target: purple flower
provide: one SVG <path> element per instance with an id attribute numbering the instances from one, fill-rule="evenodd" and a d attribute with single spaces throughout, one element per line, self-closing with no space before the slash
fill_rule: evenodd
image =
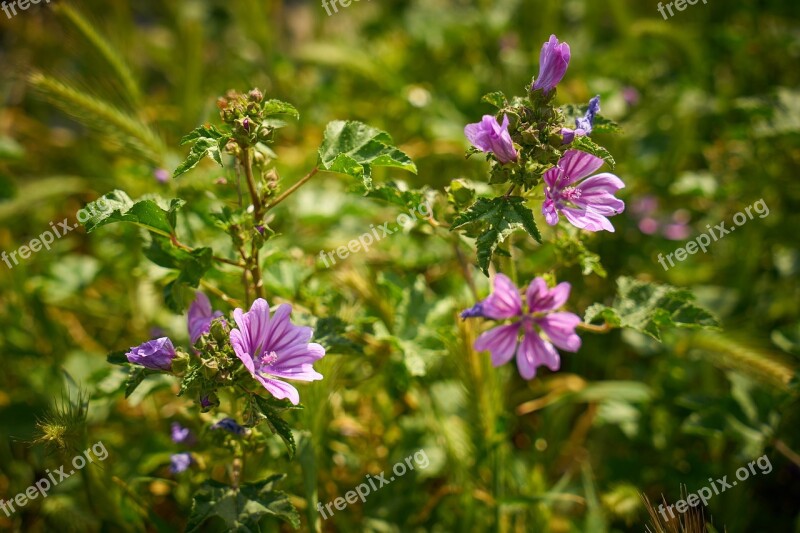
<path id="1" fill-rule="evenodd" d="M 188 446 L 193 446 L 196 442 L 196 438 L 189 428 L 184 428 L 179 422 L 173 422 L 171 425 L 171 437 L 172 441 L 178 444 L 184 444 Z"/>
<path id="2" fill-rule="evenodd" d="M 571 288 L 570 283 L 562 282 L 550 290 L 542 278 L 538 277 L 531 281 L 526 293 L 527 313 L 523 310 L 523 303 L 518 290 L 508 277 L 498 273 L 493 282 L 493 292 L 483 302 L 482 310 L 485 317 L 496 320 L 517 319 L 510 324 L 502 325 L 489 330 L 480 335 L 474 345 L 475 351 L 490 351 L 492 363 L 495 367 L 505 364 L 515 356 L 520 375 L 527 380 L 534 379 L 537 367 L 544 365 L 554 372 L 560 368 L 560 357 L 556 348 L 575 353 L 581 346 L 581 338 L 574 332 L 581 319 L 573 313 L 555 311 L 567 301 Z"/>
<path id="3" fill-rule="evenodd" d="M 291 323 L 290 318 L 292 307 L 287 304 L 280 305 L 271 318 L 268 303 L 259 297 L 253 304 L 249 312 L 245 313 L 238 308 L 233 312 L 238 329 L 231 330 L 230 337 L 234 351 L 250 373 L 275 397 L 281 399 L 287 398 L 296 406 L 299 402 L 299 394 L 296 388 L 278 378 L 306 381 L 320 380 L 324 377 L 314 370 L 312 364 L 325 355 L 325 349 L 318 343 L 309 343 L 314 331 L 309 327 L 296 326 Z"/>
<path id="4" fill-rule="evenodd" d="M 146 342 L 136 347 L 132 347 L 126 355 L 129 362 L 133 364 L 137 364 L 153 370 L 164 370 L 168 371 L 171 369 L 172 359 L 176 357 L 176 353 L 173 345 L 171 341 L 168 337 L 164 337 Z"/>
<path id="5" fill-rule="evenodd" d="M 576 119 L 576 128 L 584 131 L 587 136 L 592 132 L 594 120 L 596 115 L 600 110 L 600 96 L 598 95 L 591 99 L 584 117 L 580 117 Z"/>
<path id="6" fill-rule="evenodd" d="M 210 324 L 213 319 L 222 315 L 221 311 L 212 312 L 212 308 L 208 298 L 204 293 L 197 291 L 196 298 L 189 308 L 188 315 L 188 328 L 192 345 L 196 343 L 202 335 L 210 330 Z"/>
<path id="7" fill-rule="evenodd" d="M 482 151 L 493 153 L 498 160 L 503 164 L 517 160 L 518 155 L 513 145 L 512 140 L 508 131 L 509 120 L 506 114 L 504 116 L 502 125 L 498 123 L 495 117 L 491 115 L 484 115 L 481 122 L 469 124 L 464 129 L 465 135 L 474 146 Z"/>
<path id="8" fill-rule="evenodd" d="M 176 454 L 173 454 L 170 459 L 170 469 L 173 474 L 177 474 L 186 470 L 194 463 L 194 461 L 190 453 L 180 453 Z"/>
<path id="9" fill-rule="evenodd" d="M 575 119 L 576 127 L 574 130 L 566 127 L 562 128 L 561 133 L 563 137 L 563 141 L 562 144 L 568 144 L 572 142 L 576 136 L 581 136 L 588 135 L 592 132 L 594 120 L 596 115 L 600 110 L 600 98 L 599 95 L 590 100 L 587 111 L 584 116 Z"/>
<path id="10" fill-rule="evenodd" d="M 161 183 L 166 183 L 169 181 L 170 175 L 168 171 L 162 168 L 158 168 L 154 170 L 153 175 L 156 180 Z"/>
<path id="11" fill-rule="evenodd" d="M 545 184 L 545 201 L 541 209 L 548 224 L 555 225 L 558 221 L 560 213 L 564 215 L 570 223 L 579 228 L 589 231 L 606 230 L 614 233 L 614 228 L 606 217 L 616 215 L 622 212 L 625 206 L 623 201 L 616 198 L 613 193 L 626 185 L 616 176 L 609 173 L 603 173 L 588 177 L 603 165 L 603 160 L 591 154 L 577 150 L 568 150 L 559 161 L 557 166 L 547 170 L 543 176 Z"/>
<path id="12" fill-rule="evenodd" d="M 212 425 L 210 429 L 215 430 L 222 429 L 234 434 L 239 435 L 243 435 L 246 433 L 246 429 L 242 426 L 237 423 L 234 419 L 227 417 L 229 418 L 224 418 L 213 425 Z"/>
<path id="13" fill-rule="evenodd" d="M 567 69 L 570 58 L 570 46 L 565 42 L 560 44 L 555 35 L 551 35 L 549 41 L 543 44 L 540 55 L 539 75 L 536 79 L 533 85 L 533 90 L 541 89 L 546 93 L 550 92 L 562 79 Z"/>

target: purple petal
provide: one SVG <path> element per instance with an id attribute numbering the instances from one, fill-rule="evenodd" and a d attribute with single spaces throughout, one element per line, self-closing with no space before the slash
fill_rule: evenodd
<path id="1" fill-rule="evenodd" d="M 172 361 L 176 356 L 175 349 L 171 341 L 167 336 L 146 342 L 136 347 L 130 348 L 130 352 L 126 353 L 127 360 L 131 363 L 140 365 L 153 370 L 163 370 L 167 371 L 171 370 Z"/>
<path id="2" fill-rule="evenodd" d="M 560 367 L 560 357 L 557 351 L 552 344 L 541 339 L 537 333 L 533 330 L 529 330 L 525 334 L 517 356 L 517 364 L 520 374 L 524 379 L 529 380 L 533 379 L 536 374 L 536 368 L 543 365 L 547 366 L 551 371 L 557 371 Z"/>
<path id="3" fill-rule="evenodd" d="M 554 345 L 563 350 L 571 352 L 576 352 L 581 346 L 581 338 L 575 333 L 575 329 L 582 320 L 576 314 L 567 312 L 558 312 L 549 314 L 541 318 L 537 321 L 542 330 Z"/>
<path id="4" fill-rule="evenodd" d="M 602 159 L 589 153 L 578 150 L 568 150 L 559 161 L 558 165 L 563 171 L 563 175 L 556 185 L 559 189 L 563 188 L 590 175 L 602 167 L 603 163 Z"/>
<path id="5" fill-rule="evenodd" d="M 552 289 L 549 289 L 543 278 L 537 276 L 530 284 L 526 292 L 526 296 L 529 312 L 539 312 L 552 311 L 561 307 L 565 304 L 569 297 L 571 289 L 571 285 L 567 282 L 562 282 Z"/>
<path id="6" fill-rule="evenodd" d="M 539 75 L 535 81 L 532 89 L 541 89 L 546 93 L 553 89 L 562 79 L 567 69 L 570 58 L 570 49 L 568 43 L 560 43 L 555 35 L 551 35 L 549 41 L 543 44 L 540 55 L 540 60 Z"/>
<path id="7" fill-rule="evenodd" d="M 295 387 L 285 382 L 257 376 L 259 380 L 270 393 L 277 399 L 289 399 L 293 405 L 299 405 L 299 393 Z"/>
<path id="8" fill-rule="evenodd" d="M 506 363 L 513 357 L 517 347 L 518 332 L 520 327 L 520 323 L 517 323 L 508 325 L 496 327 L 485 332 L 478 337 L 474 344 L 475 351 L 490 351 L 491 355 L 492 364 L 496 367 Z"/>
<path id="9" fill-rule="evenodd" d="M 607 218 L 593 209 L 590 205 L 584 208 L 573 208 L 567 207 L 562 209 L 561 212 L 571 224 L 581 229 L 594 232 L 604 230 L 611 232 L 615 231 L 613 226 Z"/>
<path id="10" fill-rule="evenodd" d="M 545 217 L 547 223 L 552 226 L 557 224 L 559 217 L 555 206 L 555 202 L 551 199 L 547 198 L 542 206 L 542 212 Z"/>
<path id="11" fill-rule="evenodd" d="M 494 279 L 493 284 L 493 291 L 488 298 L 484 301 L 483 310 L 484 316 L 492 319 L 499 320 L 510 318 L 521 315 L 522 311 L 522 303 L 518 289 L 511 281 L 508 277 L 502 274 L 497 274 Z"/>

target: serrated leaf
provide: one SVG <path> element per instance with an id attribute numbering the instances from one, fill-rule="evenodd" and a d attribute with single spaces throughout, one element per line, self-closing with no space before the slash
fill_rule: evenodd
<path id="1" fill-rule="evenodd" d="M 298 110 L 291 104 L 275 99 L 271 99 L 263 103 L 263 111 L 268 116 L 279 114 L 286 114 L 299 119 L 300 116 Z"/>
<path id="2" fill-rule="evenodd" d="M 182 199 L 173 199 L 166 203 L 166 207 L 162 207 L 157 199 L 142 199 L 135 202 L 122 190 L 114 190 L 84 207 L 81 212 L 90 214 L 85 220 L 79 220 L 89 233 L 104 225 L 119 222 L 128 222 L 136 224 L 154 232 L 168 235 L 172 233 L 174 228 L 176 213 L 185 203 Z"/>
<path id="3" fill-rule="evenodd" d="M 300 525 L 299 515 L 285 493 L 274 489 L 275 484 L 285 478 L 285 474 L 275 474 L 264 480 L 253 483 L 247 483 L 235 488 L 213 480 L 206 481 L 194 495 L 191 512 L 186 527 L 187 533 L 202 531 L 201 526 L 214 517 L 221 519 L 225 524 L 226 530 L 248 533 L 262 532 L 259 522 L 266 516 L 274 516 L 289 523 L 296 530 Z"/>
<path id="4" fill-rule="evenodd" d="M 318 151 L 320 159 L 319 165 L 321 169 L 346 174 L 360 179 L 367 190 L 372 188 L 371 172 L 373 167 L 382 166 L 399 168 L 416 173 L 416 166 L 406 154 L 394 146 L 391 137 L 385 132 L 356 121 L 333 121 L 328 124 L 325 130 L 323 141 Z"/>
<path id="5" fill-rule="evenodd" d="M 390 182 L 383 186 L 379 186 L 369 190 L 364 191 L 364 195 L 369 198 L 379 199 L 391 204 L 404 208 L 417 210 L 421 205 L 427 205 L 424 191 L 418 190 L 401 190 L 394 182 Z M 419 211 L 413 216 L 418 216 Z"/>
<path id="6" fill-rule="evenodd" d="M 601 304 L 595 304 L 586 309 L 585 322 L 590 323 L 601 318 L 610 327 L 627 327 L 648 335 L 660 341 L 660 332 L 667 327 L 676 327 L 696 329 L 700 328 L 715 329 L 719 328 L 719 321 L 708 311 L 694 303 L 695 297 L 690 290 L 663 284 L 658 284 L 641 281 L 628 277 L 621 277 L 617 279 L 618 293 L 613 305 L 609 307 Z"/>
<path id="7" fill-rule="evenodd" d="M 507 197 L 500 197 L 491 199 L 479 198 L 477 202 L 454 220 L 451 229 L 457 229 L 467 224 L 474 223 L 481 223 L 486 226 L 486 230 L 476 239 L 478 265 L 487 276 L 492 257 L 496 252 L 499 246 L 510 234 L 519 229 L 523 229 L 540 244 L 541 236 L 533 218 L 533 212 L 524 205 L 524 198 L 517 196 Z"/>
<path id="8" fill-rule="evenodd" d="M 144 380 L 152 372 L 143 367 L 133 366 L 125 384 L 125 398 L 128 398 Z"/>
<path id="9" fill-rule="evenodd" d="M 251 396 L 251 398 L 269 426 L 273 434 L 277 434 L 284 442 L 289 452 L 290 458 L 293 458 L 296 452 L 296 443 L 290 425 L 280 416 L 280 412 L 287 409 L 289 407 L 278 407 L 270 403 L 270 401 L 258 395 Z"/>
<path id="10" fill-rule="evenodd" d="M 487 94 L 482 97 L 481 100 L 499 109 L 502 109 L 507 106 L 508 102 L 506 97 L 502 91 L 496 91 Z"/>
<path id="11" fill-rule="evenodd" d="M 597 144 L 587 136 L 575 136 L 575 137 L 570 147 L 584 151 L 601 158 L 610 165 L 613 170 L 615 165 L 615 161 L 608 150 Z"/>
<path id="12" fill-rule="evenodd" d="M 209 138 L 214 140 L 218 140 L 226 136 L 226 135 L 221 132 L 213 125 L 206 125 L 195 128 L 193 131 L 181 138 L 180 145 L 184 145 L 202 138 Z"/>

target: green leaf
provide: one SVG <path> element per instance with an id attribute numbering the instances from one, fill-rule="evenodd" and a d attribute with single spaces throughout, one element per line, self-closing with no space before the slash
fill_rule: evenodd
<path id="1" fill-rule="evenodd" d="M 299 119 L 299 112 L 293 105 L 276 99 L 271 99 L 263 103 L 263 110 L 266 116 L 281 114 L 287 114 L 296 118 Z"/>
<path id="2" fill-rule="evenodd" d="M 327 125 L 322 143 L 318 151 L 320 159 L 320 169 L 346 174 L 361 179 L 365 188 L 369 191 L 372 187 L 371 175 L 373 167 L 382 166 L 399 168 L 416 173 L 416 166 L 406 154 L 394 146 L 391 137 L 385 132 L 357 121 L 333 121 Z"/>
<path id="3" fill-rule="evenodd" d="M 587 309 L 584 322 L 591 323 L 600 319 L 612 327 L 627 327 L 648 335 L 660 341 L 660 331 L 667 327 L 719 329 L 719 321 L 708 311 L 694 303 L 695 298 L 691 290 L 679 288 L 664 284 L 657 284 L 641 281 L 628 277 L 621 277 L 617 279 L 618 293 L 613 306 L 609 307 L 599 304 L 594 304 Z"/>
<path id="4" fill-rule="evenodd" d="M 421 205 L 428 205 L 425 196 L 425 192 L 420 190 L 405 190 L 401 189 L 393 182 L 389 182 L 384 186 L 379 186 L 363 192 L 366 197 L 382 200 L 390 204 L 404 208 L 417 210 Z"/>
<path id="5" fill-rule="evenodd" d="M 587 136 L 575 136 L 574 140 L 569 147 L 584 151 L 601 158 L 610 165 L 613 170 L 615 165 L 615 161 L 608 150 L 597 144 Z"/>
<path id="6" fill-rule="evenodd" d="M 186 526 L 187 533 L 209 530 L 200 526 L 215 517 L 221 519 L 226 526 L 225 530 L 243 533 L 251 533 L 261 532 L 260 521 L 264 516 L 274 516 L 290 524 L 296 530 L 300 525 L 300 517 L 285 493 L 274 489 L 275 484 L 285 478 L 285 474 L 275 474 L 262 481 L 244 484 L 237 488 L 232 487 L 213 480 L 206 481 L 194 495 L 191 513 Z"/>
<path id="7" fill-rule="evenodd" d="M 156 233 L 169 235 L 173 233 L 177 211 L 186 203 L 180 199 L 173 199 L 167 202 L 157 198 L 141 199 L 135 202 L 122 190 L 114 190 L 84 207 L 81 212 L 89 216 L 83 220 L 79 219 L 89 233 L 104 225 L 119 222 L 128 222 L 136 224 Z"/>
<path id="8" fill-rule="evenodd" d="M 117 352 L 112 352 L 107 355 L 107 363 L 115 365 L 125 365 L 129 364 L 126 354 L 128 352 L 122 351 L 115 351 Z"/>
<path id="9" fill-rule="evenodd" d="M 160 235 L 153 235 L 149 246 L 143 250 L 145 256 L 154 263 L 162 267 L 178 270 L 178 276 L 166 286 L 164 294 L 166 303 L 173 311 L 182 312 L 194 296 L 191 288 L 197 288 L 202 278 L 213 265 L 213 250 L 207 247 L 199 248 L 189 251 L 176 247 L 171 240 Z"/>
<path id="10" fill-rule="evenodd" d="M 482 97 L 481 100 L 499 109 L 502 109 L 508 105 L 508 102 L 506 97 L 502 91 L 496 91 L 487 94 Z"/>
<path id="11" fill-rule="evenodd" d="M 202 126 L 197 128 L 181 139 L 181 145 L 192 142 L 194 143 L 190 152 L 185 161 L 180 164 L 175 170 L 173 174 L 173 179 L 187 172 L 196 166 L 204 157 L 208 156 L 222 166 L 221 152 L 230 137 L 216 129 L 212 124 L 208 126 Z"/>
<path id="12" fill-rule="evenodd" d="M 484 274 L 488 275 L 488 270 L 492 257 L 496 252 L 498 247 L 510 234 L 519 229 L 523 229 L 538 242 L 541 243 L 541 236 L 533 218 L 533 212 L 524 205 L 524 198 L 517 196 L 507 197 L 500 197 L 491 199 L 481 198 L 466 211 L 457 217 L 453 222 L 451 229 L 456 229 L 471 223 L 482 223 L 487 229 L 476 239 L 478 264 Z"/>
<path id="13" fill-rule="evenodd" d="M 344 336 L 347 332 L 348 328 L 348 324 L 337 317 L 324 317 L 317 320 L 314 331 L 314 340 L 325 348 L 327 353 L 355 354 L 356 355 L 363 354 L 363 349 L 362 345 Z"/>
<path id="14" fill-rule="evenodd" d="M 139 366 L 132 366 L 131 371 L 125 383 L 125 398 L 128 398 L 144 380 L 150 374 L 154 373 L 146 368 Z"/>
<path id="15" fill-rule="evenodd" d="M 281 412 L 291 409 L 300 409 L 301 407 L 292 405 L 289 401 L 280 401 L 273 398 L 268 399 L 258 395 L 253 395 L 248 399 L 252 402 L 250 406 L 255 415 L 254 419 L 247 424 L 253 426 L 266 421 L 273 434 L 279 435 L 286 445 L 290 458 L 293 458 L 296 452 L 296 443 L 290 426 L 280 415 Z"/>

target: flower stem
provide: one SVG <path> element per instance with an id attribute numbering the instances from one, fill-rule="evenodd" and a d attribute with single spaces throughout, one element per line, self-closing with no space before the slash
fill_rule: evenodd
<path id="1" fill-rule="evenodd" d="M 280 195 L 272 202 L 267 206 L 267 210 L 271 209 L 283 201 L 305 183 L 310 179 L 320 170 L 316 167 L 309 172 L 309 173 L 294 184 Z"/>

